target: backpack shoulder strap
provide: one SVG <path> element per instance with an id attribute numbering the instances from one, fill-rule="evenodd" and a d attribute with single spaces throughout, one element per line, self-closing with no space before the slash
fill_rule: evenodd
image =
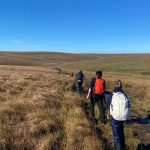
<path id="1" fill-rule="evenodd" d="M 93 77 L 93 85 L 95 85 L 96 79 L 97 78 Z"/>
<path id="2" fill-rule="evenodd" d="M 96 78 L 94 77 L 93 76 L 93 81 L 96 82 Z"/>

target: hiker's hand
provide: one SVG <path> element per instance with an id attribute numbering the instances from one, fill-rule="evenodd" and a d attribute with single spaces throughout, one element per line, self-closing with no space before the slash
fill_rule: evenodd
<path id="1" fill-rule="evenodd" d="M 89 93 L 86 98 L 88 101 L 89 97 Z"/>
<path id="2" fill-rule="evenodd" d="M 91 90 L 89 87 L 88 93 L 86 99 L 88 100 L 90 96 Z"/>

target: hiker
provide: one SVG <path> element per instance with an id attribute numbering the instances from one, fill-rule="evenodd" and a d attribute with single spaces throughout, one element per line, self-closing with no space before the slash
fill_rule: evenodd
<path id="1" fill-rule="evenodd" d="M 125 150 L 125 141 L 124 130 L 124 126 L 123 124 L 125 120 L 129 117 L 130 111 L 130 102 L 128 98 L 125 94 L 123 90 L 122 89 L 122 82 L 119 80 L 118 80 L 114 82 L 114 89 L 112 94 L 110 98 L 111 99 L 110 108 L 111 121 L 113 133 L 114 143 L 114 149 L 117 150 Z"/>
<path id="2" fill-rule="evenodd" d="M 85 78 L 84 74 L 83 73 L 81 69 L 77 74 L 76 77 L 77 87 L 77 91 L 80 95 L 82 91 L 82 87 L 83 81 Z"/>
<path id="3" fill-rule="evenodd" d="M 101 116 L 100 119 L 103 126 L 105 123 L 105 119 L 104 104 L 104 99 L 105 85 L 105 81 L 106 80 L 102 79 L 102 71 L 96 71 L 96 75 L 95 77 L 91 79 L 90 86 L 89 91 L 88 89 L 87 99 L 91 98 L 90 99 L 90 110 L 89 117 L 94 120 L 96 121 L 95 119 L 95 115 L 94 111 L 95 103 L 97 102 L 98 104 L 100 115 Z"/>

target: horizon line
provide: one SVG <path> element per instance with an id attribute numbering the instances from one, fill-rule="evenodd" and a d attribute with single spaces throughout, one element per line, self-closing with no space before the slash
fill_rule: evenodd
<path id="1" fill-rule="evenodd" d="M 123 53 L 125 52 L 121 53 L 110 53 L 106 52 L 100 53 L 89 53 L 91 52 L 87 53 L 82 53 L 72 52 L 68 52 L 54 51 L 1 51 L 0 49 L 0 53 L 57 53 L 61 54 L 59 53 L 64 54 L 71 54 L 86 55 L 121 55 L 119 54 L 126 55 L 135 55 L 146 54 L 150 54 L 150 51 L 149 53 L 145 52 L 147 53 L 141 52 L 139 52 L 135 53 L 137 52 L 131 53 Z"/>
<path id="2" fill-rule="evenodd" d="M 39 50 L 36 51 L 32 50 L 34 51 L 30 51 L 26 50 L 28 51 L 23 51 L 9 50 L 0 50 L 0 53 L 6 53 L 4 52 L 9 53 L 55 53 L 70 54 L 107 54 L 105 55 L 109 54 L 107 55 L 111 54 L 110 55 L 116 54 L 120 55 L 118 54 L 132 54 L 130 55 L 135 54 L 150 54 L 150 52 L 140 52 L 126 53 L 124 52 L 120 53 L 116 53 L 114 52 L 115 53 L 104 52 L 100 53 L 96 53 L 86 52 L 88 53 L 80 52 L 81 53 L 75 52 L 67 52 L 63 51 L 65 52 L 59 51 L 46 51 L 48 50 L 42 51 L 37 51 Z"/>

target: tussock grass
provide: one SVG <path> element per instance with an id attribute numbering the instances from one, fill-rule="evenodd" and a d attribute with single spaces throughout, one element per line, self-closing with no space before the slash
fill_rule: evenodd
<path id="1" fill-rule="evenodd" d="M 149 56 L 145 57 L 134 56 L 134 63 L 132 62 L 133 57 L 125 56 L 114 56 L 110 55 L 98 57 L 94 60 L 91 59 L 87 61 L 85 60 L 81 62 L 81 56 L 76 62 L 68 61 L 66 65 L 65 61 L 61 64 L 56 63 L 51 65 L 57 65 L 62 66 L 71 72 L 80 68 L 92 71 L 92 72 L 86 71 L 86 82 L 84 82 L 84 93 L 81 97 L 75 92 L 76 86 L 74 80 L 74 78 L 68 75 L 60 74 L 48 67 L 50 61 L 47 61 L 44 67 L 0 66 L 0 105 L 1 103 L 0 112 L 0 150 L 54 150 L 95 150 L 112 149 L 113 145 L 111 124 L 108 122 L 103 128 L 99 122 L 96 128 L 100 133 L 100 138 L 97 138 L 95 134 L 95 129 L 92 122 L 89 121 L 83 106 L 87 104 L 85 100 L 85 94 L 89 86 L 89 79 L 93 76 L 96 69 L 104 69 L 107 73 L 104 77 L 106 81 L 107 89 L 109 92 L 113 89 L 112 81 L 120 78 L 123 82 L 123 88 L 130 98 L 132 102 L 132 113 L 131 117 L 136 116 L 146 117 L 150 110 L 149 99 L 150 98 L 149 91 L 148 77 L 144 74 L 141 77 L 141 72 L 145 72 L 146 67 L 149 62 Z M 145 138 L 147 137 L 147 134 L 143 135 L 143 141 L 139 138 L 140 132 L 138 136 L 134 136 L 136 129 L 140 130 L 139 126 L 130 126 L 126 125 L 125 128 L 126 141 L 131 150 L 135 150 L 138 146 L 139 143 L 143 143 Z M 138 74 L 138 77 L 132 76 L 128 77 L 128 74 Z M 35 63 L 40 60 L 34 60 Z M 72 60 L 72 56 L 68 59 Z M 144 59 L 146 63 L 144 67 Z M 90 58 L 88 56 L 84 59 Z M 99 118 L 98 113 L 97 114 L 97 118 Z M 127 74 L 124 73 L 128 70 Z M 140 63 L 137 67 L 136 65 Z"/>
<path id="2" fill-rule="evenodd" d="M 64 149 L 68 150 L 72 149 L 75 150 L 80 149 L 87 150 L 98 149 L 102 146 L 100 141 L 96 140 L 93 130 L 90 123 L 87 119 L 80 105 L 82 98 L 78 94 L 74 93 L 74 78 L 59 74 L 48 71 L 48 74 L 42 74 L 39 72 L 32 72 L 28 73 L 22 68 L 16 69 L 15 73 L 9 69 L 3 73 L 1 72 L 0 96 L 1 100 L 0 115 L 0 150 L 46 150 L 50 149 L 59 150 Z M 4 78 L 5 74 L 8 78 Z"/>

